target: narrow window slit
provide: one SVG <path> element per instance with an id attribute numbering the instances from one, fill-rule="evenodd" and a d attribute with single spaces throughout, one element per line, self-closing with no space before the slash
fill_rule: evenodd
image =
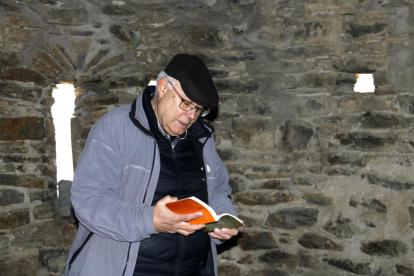
<path id="1" fill-rule="evenodd" d="M 357 73 L 356 76 L 357 81 L 356 82 L 354 86 L 354 92 L 363 93 L 371 93 L 375 91 L 375 87 L 374 83 L 373 74 L 361 74 Z"/>
<path id="2" fill-rule="evenodd" d="M 57 190 L 57 195 L 59 199 L 59 182 L 62 180 L 73 181 L 73 164 L 71 134 L 71 118 L 73 118 L 75 97 L 74 92 L 74 86 L 70 84 L 57 84 L 55 89 L 53 89 L 52 95 L 55 101 L 51 109 L 55 130 L 56 152 L 57 182 L 58 183 Z"/>

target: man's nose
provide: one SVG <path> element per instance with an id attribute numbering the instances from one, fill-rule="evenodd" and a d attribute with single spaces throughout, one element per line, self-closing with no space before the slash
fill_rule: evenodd
<path id="1" fill-rule="evenodd" d="M 196 109 L 192 109 L 192 110 L 186 112 L 186 115 L 192 120 L 196 119 L 197 118 Z"/>

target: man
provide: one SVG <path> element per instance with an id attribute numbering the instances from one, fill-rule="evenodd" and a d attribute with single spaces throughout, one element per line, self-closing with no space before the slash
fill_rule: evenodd
<path id="1" fill-rule="evenodd" d="M 199 119 L 218 106 L 218 95 L 208 69 L 198 57 L 180 53 L 172 59 L 163 72 L 159 74 L 156 87 L 149 87 L 131 104 L 125 105 L 108 112 L 92 128 L 76 168 L 72 190 L 72 203 L 80 222 L 78 231 L 67 261 L 65 275 L 109 276 L 120 275 L 146 276 L 155 275 L 217 276 L 217 254 L 215 245 L 236 235 L 237 229 L 216 229 L 210 233 L 199 231 L 206 225 L 194 225 L 187 222 L 201 216 L 203 213 L 179 214 L 171 212 L 165 204 L 194 195 L 209 204 L 217 213 L 236 213 L 229 197 L 231 190 L 228 184 L 228 174 L 215 149 L 211 126 Z"/>

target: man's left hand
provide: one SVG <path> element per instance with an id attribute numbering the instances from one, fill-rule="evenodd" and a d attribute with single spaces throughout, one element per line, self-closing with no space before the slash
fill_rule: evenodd
<path id="1" fill-rule="evenodd" d="M 230 228 L 232 229 L 224 228 L 220 229 L 216 228 L 215 227 L 214 232 L 210 232 L 210 236 L 213 238 L 223 240 L 228 240 L 234 236 L 236 236 L 238 233 L 238 228 Z"/>

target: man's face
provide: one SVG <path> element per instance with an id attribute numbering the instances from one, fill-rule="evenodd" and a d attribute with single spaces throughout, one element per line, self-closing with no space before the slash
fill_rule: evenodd
<path id="1" fill-rule="evenodd" d="M 178 136 L 182 134 L 196 121 L 198 117 L 196 113 L 196 109 L 189 111 L 184 110 L 179 107 L 181 100 L 174 90 L 168 87 L 168 81 L 164 78 L 159 81 L 158 86 L 158 98 L 154 100 L 152 105 L 158 121 L 162 127 L 169 135 L 174 136 Z M 184 100 L 192 102 L 185 94 L 182 89 L 180 84 L 177 80 L 174 84 L 174 87 Z M 201 106 L 194 103 L 196 106 L 201 108 Z"/>

